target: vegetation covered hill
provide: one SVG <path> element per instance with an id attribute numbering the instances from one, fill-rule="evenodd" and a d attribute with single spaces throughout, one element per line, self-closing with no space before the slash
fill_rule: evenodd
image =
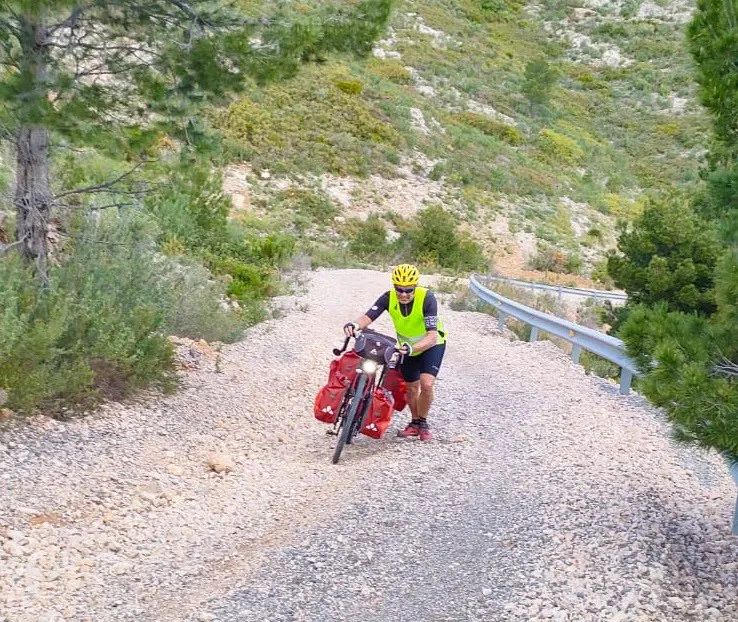
<path id="1" fill-rule="evenodd" d="M 637 216 L 648 197 L 695 181 L 707 140 L 707 119 L 699 104 L 683 27 L 691 12 L 683 3 L 561 1 L 554 2 L 407 0 L 397 5 L 387 34 L 367 61 L 331 60 L 311 68 L 287 83 L 255 89 L 225 110 L 214 111 L 211 121 L 224 134 L 226 161 L 249 164 L 230 168 L 225 185 L 245 219 L 257 214 L 277 229 L 295 231 L 318 264 L 408 256 L 407 244 L 382 245 L 383 225 L 392 241 L 409 227 L 408 219 L 428 205 L 442 204 L 505 273 L 520 274 L 524 268 L 606 278 L 601 262 L 604 250 L 614 245 L 617 220 Z M 349 242 L 369 235 L 375 232 L 370 244 Z M 362 225 L 351 218 L 378 215 Z"/>

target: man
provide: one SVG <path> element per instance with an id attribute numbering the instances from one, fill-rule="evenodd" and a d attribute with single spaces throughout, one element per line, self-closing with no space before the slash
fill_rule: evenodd
<path id="1" fill-rule="evenodd" d="M 393 288 L 380 296 L 371 308 L 354 322 L 347 323 L 343 328 L 347 336 L 353 336 L 354 330 L 366 328 L 386 310 L 392 319 L 402 351 L 405 355 L 401 368 L 402 374 L 407 384 L 407 397 L 412 421 L 398 435 L 404 438 L 419 437 L 421 441 L 431 441 L 432 435 L 427 420 L 429 410 L 434 397 L 434 384 L 441 365 L 445 350 L 446 335 L 438 311 L 438 304 L 434 295 L 426 288 L 418 286 L 420 275 L 416 267 L 410 264 L 397 265 L 392 274 Z"/>

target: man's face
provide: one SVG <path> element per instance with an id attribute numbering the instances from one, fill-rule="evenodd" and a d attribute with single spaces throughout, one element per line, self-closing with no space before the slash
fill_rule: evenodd
<path id="1" fill-rule="evenodd" d="M 395 290 L 398 298 L 398 301 L 403 304 L 408 304 L 414 298 L 415 292 L 415 287 L 405 287 L 395 286 Z"/>

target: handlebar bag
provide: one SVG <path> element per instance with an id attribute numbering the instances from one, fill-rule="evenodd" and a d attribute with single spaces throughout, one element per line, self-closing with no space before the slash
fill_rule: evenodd
<path id="1" fill-rule="evenodd" d="M 389 363 L 395 349 L 397 343 L 395 339 L 391 337 L 366 329 L 355 340 L 354 349 L 360 357 L 370 359 L 381 365 Z"/>

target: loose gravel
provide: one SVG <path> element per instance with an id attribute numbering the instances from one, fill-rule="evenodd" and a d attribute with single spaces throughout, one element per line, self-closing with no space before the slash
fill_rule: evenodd
<path id="1" fill-rule="evenodd" d="M 303 292 L 276 300 L 281 316 L 249 330 L 244 341 L 217 351 L 207 344 L 178 340 L 184 388 L 173 396 L 144 395 L 135 403 L 107 405 L 90 417 L 65 422 L 41 418 L 0 435 L 0 620 L 417 620 L 738 620 L 738 548 L 729 532 L 736 490 L 724 464 L 716 455 L 673 445 L 662 417 L 637 396 L 619 397 L 616 385 L 588 376 L 550 343 L 523 344 L 497 332 L 494 317 L 443 309 L 451 336 L 432 415 L 436 440 L 426 445 L 393 436 L 406 419 L 401 414 L 382 440 L 363 439 L 346 449 L 339 465 L 329 464 L 334 440 L 312 416 L 312 400 L 323 380 L 343 323 L 361 313 L 387 285 L 387 276 L 374 271 L 341 270 L 310 273 Z"/>

